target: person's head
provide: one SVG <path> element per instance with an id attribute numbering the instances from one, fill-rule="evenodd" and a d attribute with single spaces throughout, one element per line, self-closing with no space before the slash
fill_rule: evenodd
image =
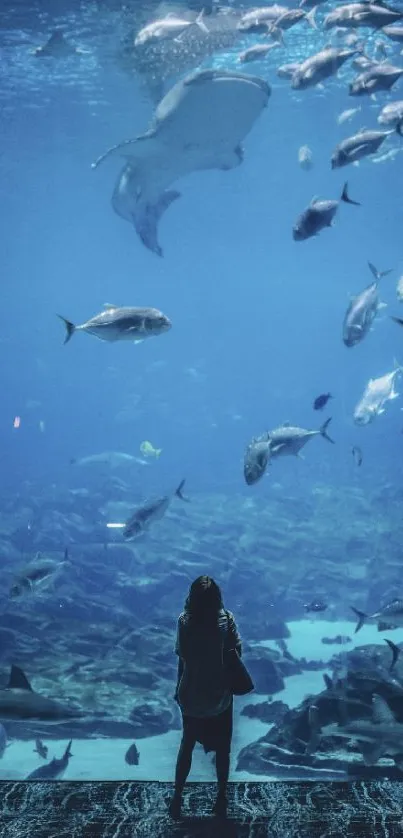
<path id="1" fill-rule="evenodd" d="M 215 619 L 220 611 L 223 607 L 223 603 L 221 591 L 216 582 L 209 576 L 203 575 L 194 580 L 190 587 L 185 606 L 185 611 L 192 617 L 203 620 Z"/>

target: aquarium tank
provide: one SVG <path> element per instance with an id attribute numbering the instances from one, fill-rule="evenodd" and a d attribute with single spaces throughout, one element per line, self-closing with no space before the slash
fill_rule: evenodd
<path id="1" fill-rule="evenodd" d="M 236 623 L 254 691 L 235 697 L 230 780 L 403 778 L 402 408 L 403 334 L 402 222 L 403 144 L 403 8 L 401 3 L 272 3 L 127 0 L 4 0 L 1 7 L 1 305 L 0 668 L 0 779 L 53 778 L 68 780 L 173 780 L 183 723 L 176 696 L 177 676 L 176 629 L 192 581 L 205 574 L 215 580 Z M 215 780 L 212 754 L 196 746 L 189 781 Z"/>

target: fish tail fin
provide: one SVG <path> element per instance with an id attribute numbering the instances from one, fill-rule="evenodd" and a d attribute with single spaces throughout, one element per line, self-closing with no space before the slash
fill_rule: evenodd
<path id="1" fill-rule="evenodd" d="M 305 19 L 313 29 L 317 30 L 318 28 L 315 17 L 317 9 L 317 6 L 314 6 L 306 15 Z"/>
<path id="2" fill-rule="evenodd" d="M 332 419 L 330 416 L 323 424 L 320 428 L 319 431 L 322 436 L 329 442 L 333 444 L 335 444 L 334 440 L 328 435 L 327 430 L 327 429 Z"/>
<path id="3" fill-rule="evenodd" d="M 389 667 L 389 671 L 391 672 L 395 666 L 396 663 L 400 654 L 400 648 L 392 641 L 386 638 L 384 638 L 385 641 L 388 645 L 391 650 L 392 654 L 392 659 L 391 663 Z"/>
<path id="4" fill-rule="evenodd" d="M 195 20 L 195 24 L 199 27 L 200 30 L 206 34 L 209 34 L 209 30 L 204 21 L 204 10 L 203 8 Z"/>
<path id="5" fill-rule="evenodd" d="M 184 501 L 189 502 L 189 498 L 183 495 L 182 491 L 185 484 L 185 479 L 183 479 L 180 483 L 178 487 L 175 492 L 175 495 Z"/>
<path id="6" fill-rule="evenodd" d="M 396 125 L 396 129 L 395 129 L 398 134 L 398 135 L 403 137 L 403 118 L 401 121 L 400 119 Z"/>
<path id="7" fill-rule="evenodd" d="M 62 316 L 61 315 L 57 315 L 63 322 L 65 326 L 66 330 L 66 334 L 64 342 L 65 345 L 70 340 L 76 330 L 76 326 L 73 323 Z"/>
<path id="8" fill-rule="evenodd" d="M 142 213 L 133 217 L 133 222 L 136 230 L 146 248 L 150 250 L 160 257 L 163 257 L 163 251 L 158 242 L 158 225 L 162 216 L 172 203 L 180 197 L 181 193 L 176 190 L 166 190 L 159 198 L 155 204 L 147 204 Z"/>
<path id="9" fill-rule="evenodd" d="M 383 271 L 379 271 L 372 263 L 368 261 L 368 266 L 376 281 L 378 281 L 389 274 L 394 270 L 392 269 L 388 269 Z"/>
<path id="10" fill-rule="evenodd" d="M 342 193 L 341 198 L 342 201 L 353 205 L 360 206 L 362 205 L 358 202 L 351 199 L 348 194 L 348 182 L 345 182 Z"/>
<path id="11" fill-rule="evenodd" d="M 161 454 L 163 449 L 161 448 L 157 449 L 155 449 L 155 454 L 156 458 L 159 458 Z"/>
<path id="12" fill-rule="evenodd" d="M 399 373 L 403 373 L 403 366 L 398 362 L 396 358 L 394 358 L 393 361 L 394 369 L 395 371 L 399 371 Z"/>
<path id="13" fill-rule="evenodd" d="M 402 326 L 403 326 L 403 319 L 392 316 L 391 315 L 391 319 L 398 324 Z"/>
<path id="14" fill-rule="evenodd" d="M 358 621 L 354 633 L 358 633 L 358 632 L 362 627 L 363 626 L 365 621 L 368 617 L 366 613 L 359 610 L 352 606 L 351 607 L 351 608 L 356 615 L 358 619 Z"/>
<path id="15" fill-rule="evenodd" d="M 66 748 L 63 759 L 68 759 L 74 755 L 71 752 L 72 740 L 70 740 Z"/>

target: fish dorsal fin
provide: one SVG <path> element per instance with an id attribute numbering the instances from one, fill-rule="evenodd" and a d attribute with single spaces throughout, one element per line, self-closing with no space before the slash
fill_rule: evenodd
<path id="1" fill-rule="evenodd" d="M 311 200 L 310 203 L 310 207 L 314 206 L 319 200 L 319 196 L 318 195 L 314 195 Z"/>
<path id="2" fill-rule="evenodd" d="M 119 307 L 113 304 L 108 303 L 104 303 L 103 306 L 104 309 L 107 310 L 114 310 Z"/>
<path id="3" fill-rule="evenodd" d="M 286 427 L 286 428 L 290 427 L 290 421 L 288 420 L 284 421 L 283 420 L 282 427 Z"/>
<path id="4" fill-rule="evenodd" d="M 374 695 L 372 700 L 373 714 L 373 721 L 376 723 L 390 724 L 395 722 L 394 716 L 389 706 L 386 702 L 382 697 L 378 695 Z"/>
<path id="5" fill-rule="evenodd" d="M 18 666 L 12 665 L 11 668 L 8 685 L 7 686 L 8 689 L 21 689 L 29 691 L 33 691 L 31 686 L 26 676 L 22 670 Z"/>

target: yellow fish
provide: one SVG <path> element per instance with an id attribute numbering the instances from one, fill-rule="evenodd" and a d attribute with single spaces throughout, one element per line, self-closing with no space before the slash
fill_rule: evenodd
<path id="1" fill-rule="evenodd" d="M 162 449 L 155 448 L 150 441 L 143 441 L 140 446 L 140 450 L 143 456 L 153 458 L 151 457 L 158 458 L 162 452 Z"/>

